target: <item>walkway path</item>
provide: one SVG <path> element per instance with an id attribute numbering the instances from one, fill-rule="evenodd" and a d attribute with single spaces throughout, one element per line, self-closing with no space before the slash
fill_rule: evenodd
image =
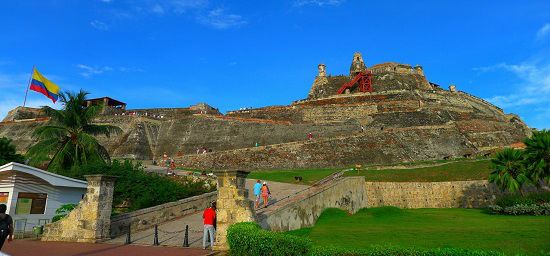
<path id="1" fill-rule="evenodd" d="M 5 243 L 1 251 L 12 256 L 46 255 L 51 256 L 120 256 L 124 255 L 139 256 L 161 255 L 166 256 L 178 255 L 195 256 L 206 256 L 214 253 L 210 250 L 205 250 L 194 248 L 157 247 L 147 246 L 127 245 L 105 244 L 84 243 L 62 242 L 43 242 L 26 239 L 16 240 L 10 243 Z"/>
<path id="2" fill-rule="evenodd" d="M 160 245 L 183 246 L 185 225 L 189 225 L 189 241 L 190 247 L 202 247 L 203 226 L 202 221 L 202 212 L 199 213 L 188 215 L 172 221 L 166 222 L 158 226 L 159 234 L 158 238 Z M 272 193 L 272 200 L 268 203 L 272 204 L 309 187 L 310 186 L 285 183 L 273 182 L 268 181 L 268 185 Z M 149 229 L 134 233 L 131 234 L 132 242 L 134 244 L 147 245 L 152 245 L 154 240 L 154 228 Z M 252 179 L 246 179 L 246 188 L 250 191 L 249 196 L 250 200 L 255 200 L 253 193 L 253 186 L 257 181 Z M 108 241 L 106 243 L 120 244 L 124 244 L 126 240 L 126 234 Z"/>

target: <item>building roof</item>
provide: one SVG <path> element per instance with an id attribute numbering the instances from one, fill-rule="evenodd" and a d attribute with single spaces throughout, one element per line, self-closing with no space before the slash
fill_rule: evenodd
<path id="1" fill-rule="evenodd" d="M 79 188 L 87 188 L 87 182 L 85 181 L 75 179 L 64 176 L 46 171 L 30 166 L 13 162 L 11 162 L 4 165 L 0 166 L 0 179 L 4 179 L 12 176 L 14 172 L 18 172 L 23 174 L 22 177 L 29 179 L 33 176 L 38 178 L 54 186 L 70 187 Z"/>
<path id="2" fill-rule="evenodd" d="M 106 98 L 108 99 L 108 105 L 113 106 L 122 105 L 126 105 L 126 103 L 113 99 L 109 97 L 100 97 L 101 98 L 87 99 L 86 102 L 91 101 L 92 103 L 95 102 L 104 102 L 102 101 Z"/>

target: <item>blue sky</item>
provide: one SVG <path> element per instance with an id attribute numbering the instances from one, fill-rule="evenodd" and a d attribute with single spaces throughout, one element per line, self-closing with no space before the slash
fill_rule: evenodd
<path id="1" fill-rule="evenodd" d="M 76 91 L 81 88 L 92 93 L 90 97 L 109 96 L 128 103 L 128 108 L 185 107 L 198 102 L 205 102 L 224 111 L 253 106 L 285 105 L 306 97 L 317 71 L 317 65 L 322 61 L 330 74 L 347 74 L 355 50 L 361 52 L 368 66 L 389 61 L 422 65 L 428 79 L 446 89 L 451 82 L 461 90 L 490 101 L 506 111 L 518 114 L 533 128 L 550 128 L 550 1 L 375 1 L 309 0 L 277 1 L 143 0 L 130 1 L 124 0 L 44 1 L 3 1 L 0 10 L 0 114 L 1 118 L 11 109 L 22 104 L 32 65 L 63 89 Z M 28 106 L 49 104 L 46 96 L 29 91 Z"/>

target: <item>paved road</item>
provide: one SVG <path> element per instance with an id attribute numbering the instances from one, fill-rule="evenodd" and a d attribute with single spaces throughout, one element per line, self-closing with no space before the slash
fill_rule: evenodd
<path id="1" fill-rule="evenodd" d="M 35 241 L 28 239 L 16 240 L 10 243 L 5 242 L 2 252 L 14 256 L 30 256 L 37 255 L 60 256 L 125 256 L 129 255 L 134 256 L 149 256 L 154 255 L 173 256 L 177 255 L 196 256 L 203 256 L 211 254 L 212 250 L 204 250 L 196 248 L 157 247 L 149 246 L 128 245 L 106 244 L 82 243 L 60 242 L 45 242 Z"/>
<path id="2" fill-rule="evenodd" d="M 202 219 L 202 212 L 182 217 L 178 219 L 159 225 L 159 242 L 161 245 L 182 246 L 184 239 L 184 233 L 185 225 L 189 225 L 189 242 L 191 247 L 202 247 L 203 228 Z M 270 200 L 269 204 L 273 203 L 308 187 L 304 185 L 291 184 L 287 183 L 272 182 L 268 182 L 272 195 L 272 200 Z M 154 240 L 154 228 L 134 233 L 132 235 L 132 244 L 152 245 Z M 257 180 L 247 179 L 246 186 L 250 192 L 248 197 L 254 201 L 254 197 L 252 187 Z M 127 236 L 123 235 L 107 242 L 107 243 L 122 244 L 125 242 Z"/>

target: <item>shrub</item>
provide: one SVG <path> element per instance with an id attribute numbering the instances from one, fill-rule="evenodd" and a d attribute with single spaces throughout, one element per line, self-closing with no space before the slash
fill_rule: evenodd
<path id="1" fill-rule="evenodd" d="M 63 204 L 65 205 L 61 205 L 55 212 L 57 215 L 52 218 L 52 223 L 57 221 L 61 219 L 70 213 L 77 205 L 78 204 Z"/>
<path id="2" fill-rule="evenodd" d="M 227 241 L 230 247 L 230 254 L 236 256 L 291 255 L 326 256 L 400 256 L 404 255 L 441 256 L 467 255 L 476 256 L 499 256 L 504 254 L 492 251 L 482 251 L 466 249 L 450 248 L 423 249 L 415 248 L 403 248 L 387 246 L 375 246 L 365 249 L 350 249 L 331 246 L 312 246 L 312 242 L 310 239 L 281 233 L 262 230 L 257 223 L 244 222 L 235 224 L 229 227 L 227 231 Z"/>
<path id="3" fill-rule="evenodd" d="M 70 177 L 85 180 L 84 175 L 95 174 L 102 174 L 119 176 L 115 183 L 113 202 L 114 209 L 123 204 L 126 208 L 118 212 L 132 211 L 157 205 L 209 192 L 214 190 L 215 186 L 205 186 L 205 182 L 195 182 L 185 177 L 173 177 L 155 173 L 145 172 L 139 163 L 133 164 L 127 160 L 123 162 L 115 160 L 110 163 L 95 163 L 74 167 L 65 174 Z"/>
<path id="4" fill-rule="evenodd" d="M 235 224 L 229 227 L 227 231 L 227 241 L 230 247 L 231 255 L 240 255 L 244 256 L 265 255 L 281 256 L 290 255 L 306 255 L 308 251 L 310 251 L 312 242 L 308 239 L 285 234 L 261 230 L 259 225 L 256 223 L 245 222 Z"/>
<path id="5" fill-rule="evenodd" d="M 550 203 L 550 193 L 535 193 L 523 196 L 522 195 L 514 194 L 506 195 L 499 198 L 495 201 L 495 205 L 497 205 L 504 208 L 507 207 L 524 204 L 525 205 L 537 204 L 538 205 L 546 203 Z"/>
<path id="6" fill-rule="evenodd" d="M 22 155 L 16 153 L 16 147 L 13 145 L 11 145 L 11 140 L 4 137 L 0 138 L 0 166 L 10 162 L 14 162 L 23 163 L 25 159 Z"/>
<path id="7" fill-rule="evenodd" d="M 488 207 L 492 212 L 496 214 L 511 215 L 536 215 L 534 216 L 543 215 L 550 215 L 550 203 L 545 203 L 541 204 L 518 204 L 511 206 L 502 207 L 498 205 L 492 205 Z"/>

